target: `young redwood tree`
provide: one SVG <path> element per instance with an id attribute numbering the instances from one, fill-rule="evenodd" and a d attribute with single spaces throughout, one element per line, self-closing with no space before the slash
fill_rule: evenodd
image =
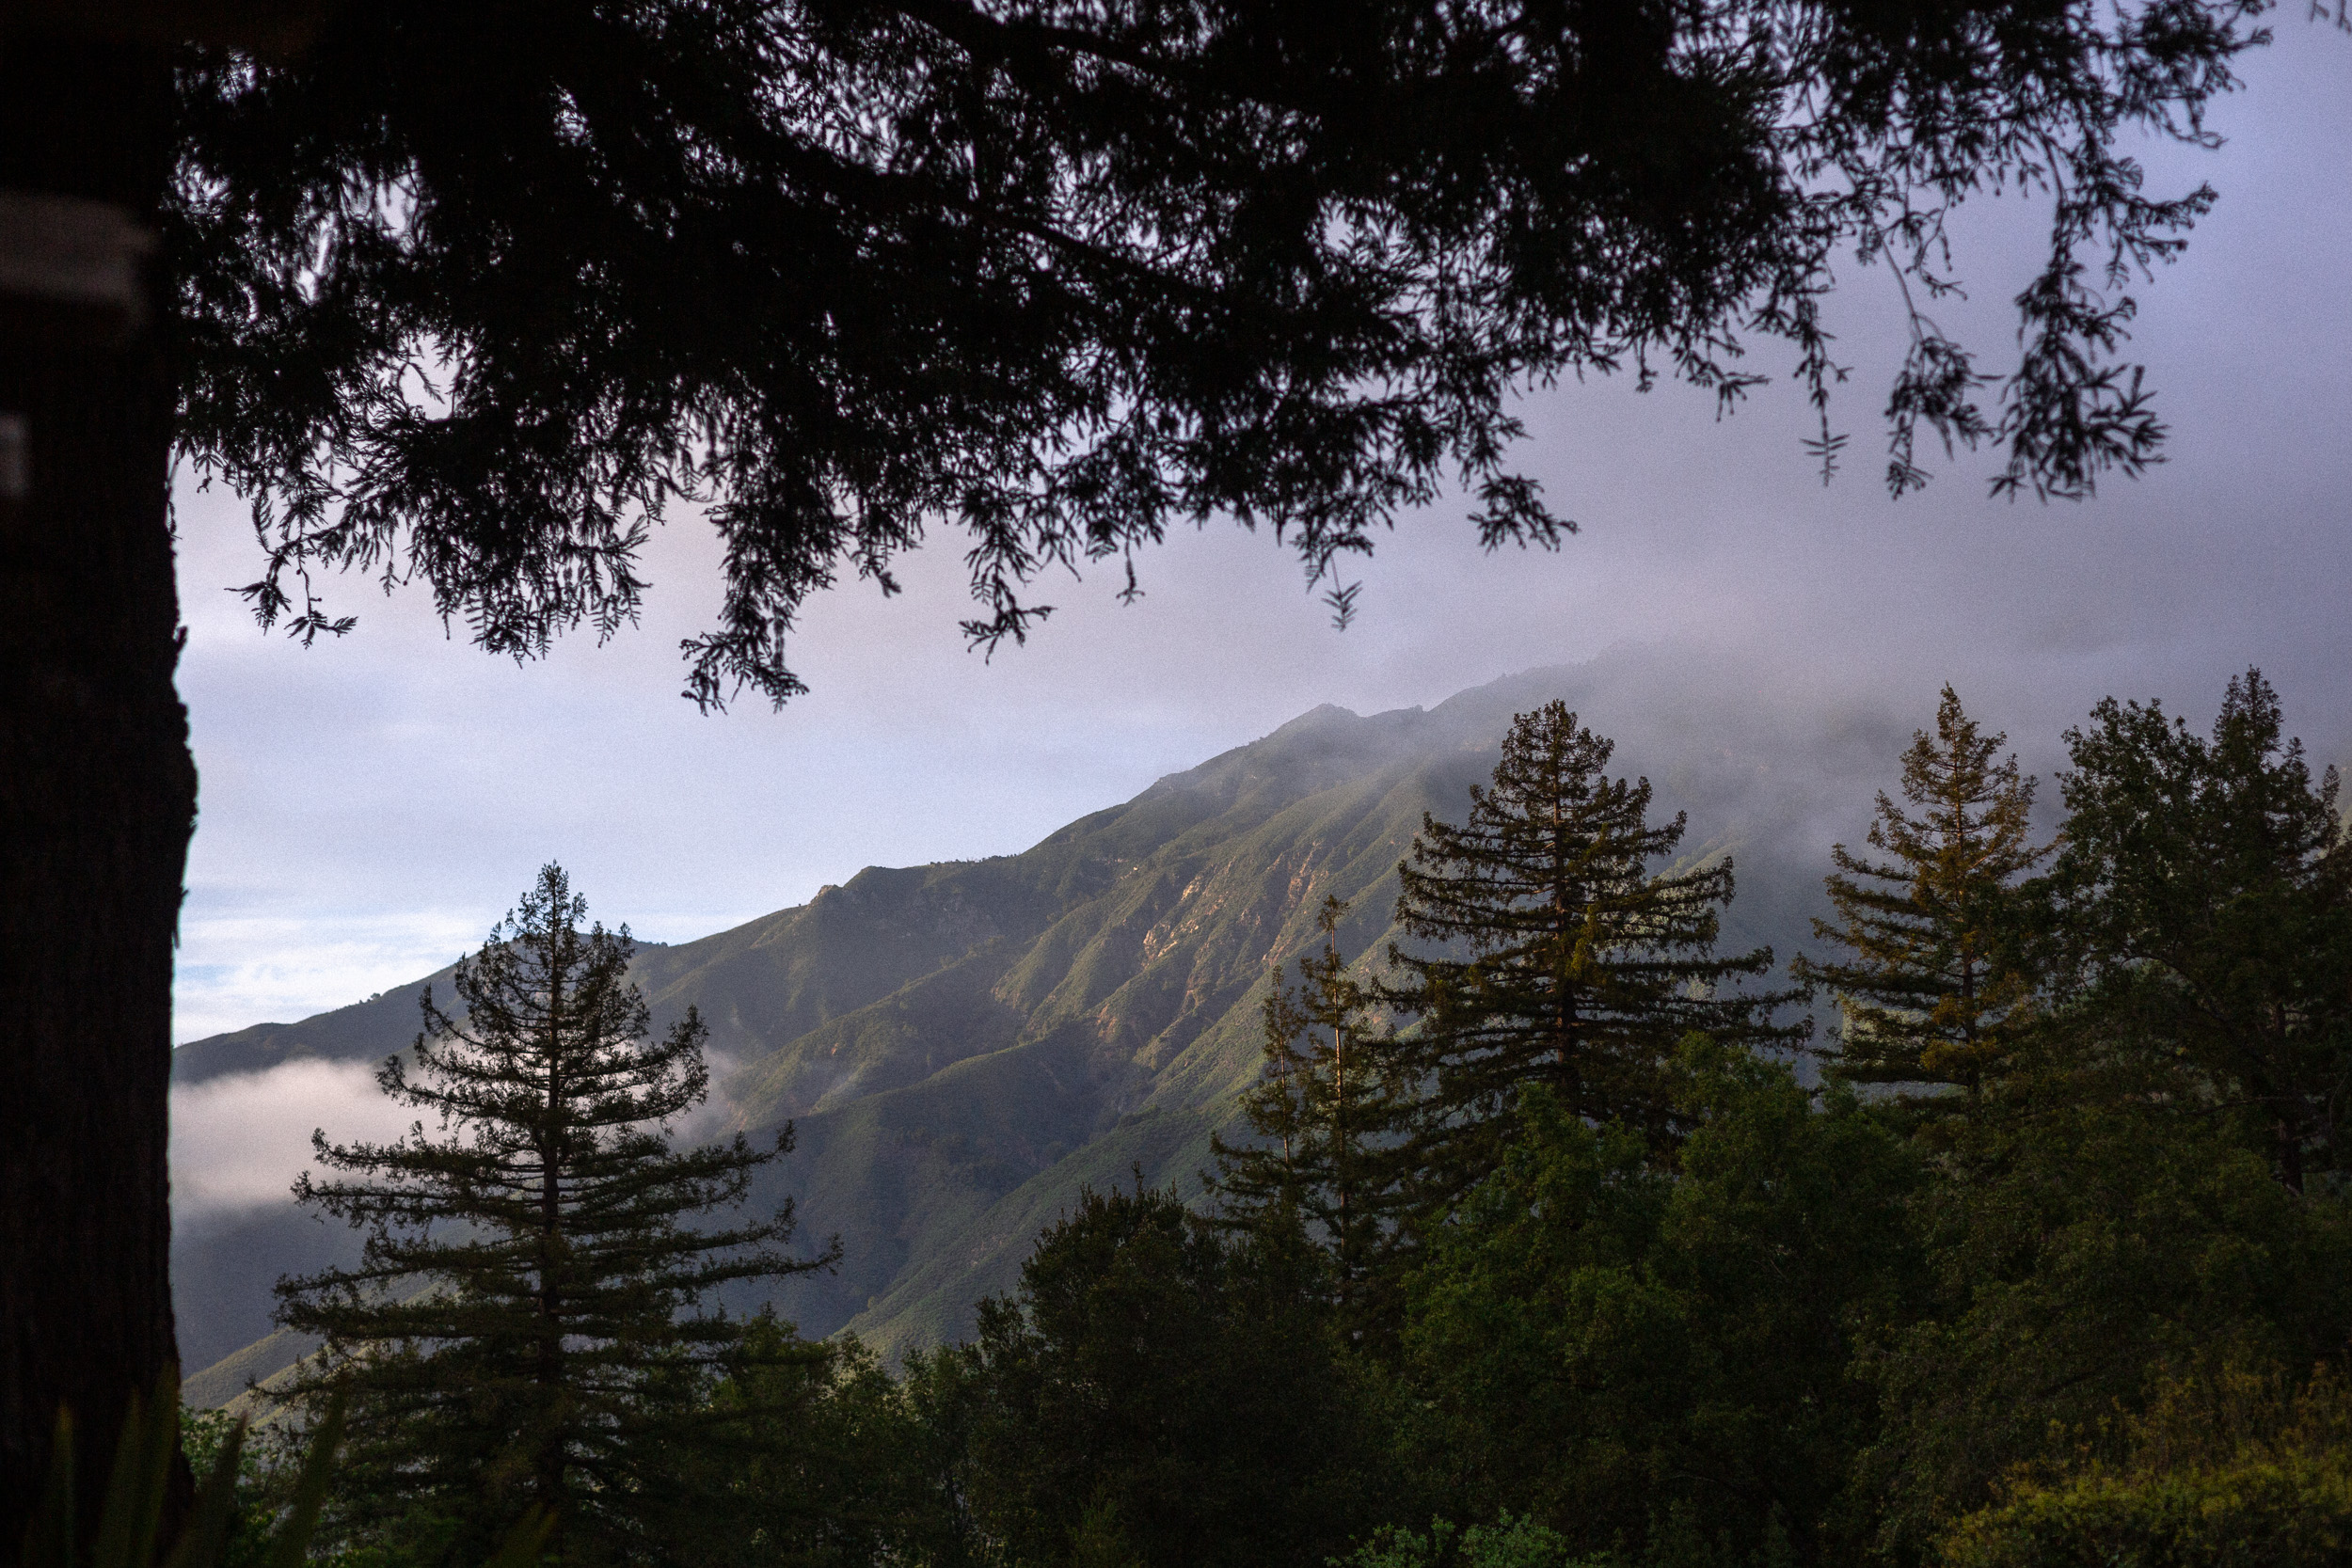
<path id="1" fill-rule="evenodd" d="M 1843 958 L 1819 962 L 1800 956 L 1790 967 L 1799 981 L 1831 989 L 1843 1015 L 1836 1071 L 1856 1083 L 1957 1086 L 1974 1096 L 1997 1072 L 2030 1020 L 2033 987 L 2013 937 L 2016 883 L 2051 854 L 2052 846 L 2033 846 L 2029 821 L 2035 780 L 2021 776 L 2014 757 L 1998 759 L 2006 735 L 1984 736 L 1948 685 L 1942 691 L 1934 735 L 1917 731 L 1903 757 L 1899 789 L 1915 815 L 1882 791 L 1867 843 L 1886 859 L 1867 860 L 1836 844 L 1831 851 L 1837 869 L 1825 882 L 1838 919 L 1814 922 L 1816 937 L 1845 950 Z"/>
<path id="2" fill-rule="evenodd" d="M 1666 1069 L 1682 1035 L 1702 1031 L 1730 1048 L 1803 1038 L 1810 1023 L 1774 1024 L 1771 1014 L 1795 993 L 1738 990 L 1736 981 L 1770 971 L 1771 950 L 1718 956 L 1719 912 L 1734 892 L 1730 858 L 1677 871 L 1650 871 L 1680 844 L 1686 822 L 1649 823 L 1650 784 L 1606 776 L 1613 747 L 1557 701 L 1516 718 L 1488 786 L 1473 787 L 1468 822 L 1457 827 L 1427 816 L 1400 872 L 1397 924 L 1436 950 L 1421 957 L 1394 949 L 1391 962 L 1405 974 L 1390 1000 L 1422 1019 L 1406 1064 L 1423 1087 L 1415 1153 L 1429 1205 L 1440 1208 L 1493 1171 L 1516 1137 L 1521 1086 L 1542 1083 L 1569 1116 L 1638 1129 L 1662 1148 L 1680 1126 Z"/>
<path id="3" fill-rule="evenodd" d="M 1349 906 L 1327 896 L 1316 918 L 1323 947 L 1297 961 L 1298 986 L 1276 987 L 1263 1005 L 1263 1075 L 1243 1097 L 1241 1109 L 1257 1143 L 1241 1148 L 1213 1137 L 1221 1219 L 1234 1229 L 1265 1232 L 1297 1226 L 1325 1255 L 1343 1329 L 1360 1334 L 1381 1316 L 1382 1262 L 1394 1240 L 1403 1195 L 1402 1143 L 1413 1097 L 1410 1085 L 1401 1080 L 1396 1044 L 1381 1022 L 1375 987 L 1352 974 L 1337 940 Z"/>
<path id="4" fill-rule="evenodd" d="M 624 974 L 633 947 L 626 930 L 580 929 L 586 905 L 554 864 L 453 978 L 460 1013 L 444 1013 L 427 991 L 413 1069 L 393 1055 L 377 1075 L 384 1092 L 438 1118 L 387 1145 L 337 1145 L 315 1133 L 317 1161 L 347 1178 L 297 1180 L 295 1197 L 368 1231 L 359 1265 L 280 1282 L 279 1323 L 326 1340 L 284 1395 L 306 1405 L 346 1388 L 353 1400 L 333 1524 L 347 1543 L 391 1545 L 419 1561 L 479 1562 L 529 1508 L 552 1511 L 561 1559 L 658 1561 L 713 1505 L 691 1481 L 712 1473 L 696 1450 L 739 1440 L 746 1410 L 713 1413 L 707 1399 L 716 1372 L 803 1352 L 744 1321 L 696 1307 L 719 1285 L 827 1267 L 835 1254 L 795 1259 L 777 1250 L 794 1228 L 790 1202 L 771 1219 L 712 1224 L 712 1211 L 741 1204 L 753 1171 L 790 1148 L 789 1127 L 764 1150 L 745 1139 L 675 1151 L 667 1124 L 706 1098 L 705 1027 L 692 1011 L 662 1036 L 650 1038 L 646 1002 Z"/>
<path id="5" fill-rule="evenodd" d="M 1079 559 L 1126 561 L 1174 525 L 1224 515 L 1284 536 L 1318 578 L 1450 483 L 1482 543 L 1556 544 L 1568 527 L 1508 465 L 1517 389 L 1587 370 L 1670 371 L 1732 400 L 1761 376 L 1738 351 L 1774 339 L 1823 398 L 1838 377 L 1820 309 L 1850 250 L 1943 293 L 1947 214 L 1979 189 L 2048 192 L 2048 261 L 2018 297 L 2022 350 L 2003 376 L 1917 314 L 1891 384 L 1887 483 L 1914 487 L 1916 430 L 2003 449 L 2000 485 L 2072 495 L 2152 458 L 2163 431 L 2121 349 L 2134 300 L 2092 284 L 2171 256 L 2213 193 L 2150 194 L 2131 150 L 2142 131 L 2205 141 L 2202 113 L 2259 34 L 2262 0 L 1855 7 L 1809 0 L 1711 0 L 1691 5 L 1103 5 L 906 0 L 386 1 L 226 0 L 200 7 L 30 0 L 0 20 L 0 1008 L 14 1039 L 1 1112 L 0 1542 L 17 1538 L 60 1402 L 101 1434 L 172 1359 L 165 1168 L 170 952 L 196 792 L 179 699 L 168 481 L 177 459 L 252 498 L 267 553 L 254 604 L 306 635 L 347 625 L 309 597 L 310 569 L 358 565 L 419 578 L 491 649 L 528 656 L 583 621 L 610 633 L 636 613 L 635 546 L 667 499 L 697 495 L 727 542 L 720 622 L 688 646 L 696 698 L 798 690 L 783 644 L 802 605 L 850 571 L 890 589 L 892 558 L 941 527 L 968 531 L 979 639 L 1019 638 L 1048 608 L 1024 600 L 1035 574 Z"/>

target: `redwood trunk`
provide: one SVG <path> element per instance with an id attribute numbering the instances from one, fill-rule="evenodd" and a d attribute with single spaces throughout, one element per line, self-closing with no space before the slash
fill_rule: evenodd
<path id="1" fill-rule="evenodd" d="M 162 52 L 151 47 L 0 38 L 0 1560 L 11 1559 L 50 1460 L 50 1436 L 60 1405 L 75 1417 L 85 1542 L 128 1400 L 151 1393 L 177 1357 L 167 1273 L 167 1094 L 170 1065 L 172 952 L 196 795 L 185 713 L 172 687 L 178 640 L 167 497 L 173 404 L 154 260 L 119 242 L 150 232 L 168 172 L 169 79 Z"/>

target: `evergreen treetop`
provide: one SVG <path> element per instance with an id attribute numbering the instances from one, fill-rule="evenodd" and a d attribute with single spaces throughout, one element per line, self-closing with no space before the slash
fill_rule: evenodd
<path id="1" fill-rule="evenodd" d="M 1391 963 L 1405 977 L 1388 992 L 1391 1002 L 1422 1018 L 1410 1046 L 1410 1067 L 1423 1085 L 1420 1136 L 1435 1198 L 1457 1193 L 1493 1168 L 1512 1137 L 1520 1086 L 1542 1082 L 1572 1116 L 1637 1127 L 1659 1144 L 1671 1139 L 1677 1120 L 1663 1072 L 1679 1037 L 1696 1030 L 1735 1047 L 1798 1039 L 1810 1024 L 1775 1025 L 1770 1014 L 1793 993 L 1739 991 L 1733 982 L 1770 970 L 1771 950 L 1719 956 L 1720 911 L 1734 891 L 1730 857 L 1653 875 L 1649 866 L 1680 845 L 1687 821 L 1649 822 L 1650 783 L 1607 777 L 1613 747 L 1557 701 L 1516 718 L 1488 786 L 1473 787 L 1468 822 L 1456 827 L 1427 815 L 1400 873 L 1397 924 L 1436 951 L 1416 956 L 1394 948 Z"/>
<path id="2" fill-rule="evenodd" d="M 1866 842 L 1884 858 L 1872 860 L 1836 844 L 1825 884 L 1837 919 L 1812 923 L 1816 937 L 1846 951 L 1843 960 L 1795 959 L 1790 970 L 1801 982 L 1832 989 L 1843 1015 L 1836 1071 L 1855 1083 L 1958 1086 L 1974 1093 L 1996 1072 L 2032 1016 L 2033 986 L 2014 939 L 2015 884 L 2052 852 L 2031 842 L 2030 814 L 2036 781 L 1998 755 L 2005 734 L 1983 735 L 1948 684 L 1940 694 L 1935 732 L 1917 731 L 1902 757 L 1899 789 L 1907 807 L 1882 791 Z"/>
<path id="3" fill-rule="evenodd" d="M 552 1512 L 564 1559 L 660 1560 L 669 1520 L 696 1505 L 681 1457 L 726 1435 L 706 1407 L 709 1382 L 753 1348 L 745 1323 L 707 1307 L 719 1286 L 829 1266 L 834 1256 L 798 1259 L 780 1250 L 795 1226 L 788 1199 L 772 1217 L 710 1225 L 704 1216 L 745 1200 L 752 1173 L 791 1147 L 788 1126 L 764 1149 L 744 1138 L 679 1151 L 669 1147 L 670 1123 L 706 1097 L 705 1025 L 693 1012 L 652 1037 L 646 1001 L 625 975 L 633 947 L 626 929 L 580 928 L 587 906 L 552 863 L 484 946 L 456 968 L 457 1014 L 425 995 L 413 1069 L 395 1054 L 376 1075 L 383 1091 L 438 1119 L 389 1143 L 339 1145 L 313 1134 L 318 1164 L 347 1176 L 296 1180 L 296 1198 L 367 1232 L 358 1266 L 280 1281 L 279 1323 L 326 1341 L 284 1396 L 310 1404 L 341 1387 L 352 1393 L 350 1447 L 334 1520 L 348 1542 L 393 1542 L 420 1561 L 476 1560 L 530 1506 Z"/>

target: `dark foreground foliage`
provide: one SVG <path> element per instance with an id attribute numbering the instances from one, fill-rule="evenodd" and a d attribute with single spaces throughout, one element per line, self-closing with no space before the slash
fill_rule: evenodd
<path id="1" fill-rule="evenodd" d="M 2000 451 L 2000 486 L 2069 497 L 2157 459 L 2165 432 L 2125 349 L 2137 279 L 2180 250 L 2211 189 L 2152 190 L 2134 149 L 2149 135 L 2196 143 L 2267 8 L 2263 0 L 1857 5 L 1805 0 L 1601 5 L 1009 0 L 650 0 L 631 5 L 386 2 L 328 8 L 312 45 L 291 57 L 214 49 L 183 60 L 167 230 L 182 451 L 251 498 L 269 558 L 254 603 L 309 635 L 343 626 L 309 595 L 319 565 L 422 578 L 487 648 L 527 656 L 582 621 L 610 632 L 638 609 L 637 547 L 668 501 L 699 497 L 727 545 L 720 623 L 688 643 L 691 694 L 708 704 L 740 682 L 778 701 L 801 689 L 783 643 L 804 602 L 849 572 L 893 586 L 893 560 L 943 525 L 965 531 L 979 640 L 1016 638 L 1045 612 L 1029 585 L 1058 565 L 1132 560 L 1176 526 L 1223 515 L 1276 531 L 1349 609 L 1338 571 L 1402 515 L 1454 489 L 1482 544 L 1553 546 L 1570 530 L 1511 461 L 1518 391 L 1572 375 L 1679 376 L 1724 400 L 1793 371 L 1823 407 L 1817 460 L 1840 456 L 1827 401 L 1845 377 L 1822 309 L 1840 277 L 1892 269 L 1909 303 L 1906 356 L 1870 378 L 1886 390 L 1885 482 L 1898 495 L 1926 482 L 1920 440 Z M 2015 299 L 2019 349 L 1995 362 L 1937 327 L 1933 303 L 1961 288 L 1957 208 L 1995 190 L 2035 198 L 2048 220 L 2045 260 Z"/>
<path id="2" fill-rule="evenodd" d="M 916 1363 L 912 1378 L 933 1412 L 952 1419 L 962 1440 L 958 1474 L 973 1536 L 1017 1562 L 1057 1565 L 1120 1561 L 1168 1568 L 1193 1563 L 1271 1564 L 1317 1561 L 1343 1549 L 1378 1508 L 1379 1438 L 1361 1369 L 1349 1365 L 1324 1298 L 1320 1259 L 1285 1232 L 1233 1241 L 1164 1192 L 1089 1194 L 1073 1212 L 1041 1237 L 1014 1297 L 982 1304 L 976 1338 Z"/>
<path id="3" fill-rule="evenodd" d="M 167 1373 L 151 1401 L 134 1401 L 116 1445 L 95 1532 L 87 1541 L 77 1538 L 74 1475 L 79 1446 L 71 1412 L 60 1414 L 45 1495 L 29 1521 L 18 1562 L 26 1568 L 296 1568 L 314 1558 L 314 1534 L 331 1491 L 346 1478 L 340 1465 L 345 1407 L 340 1398 L 326 1403 L 305 1449 L 278 1468 L 266 1467 L 255 1451 L 246 1418 L 181 1409 L 176 1377 Z M 517 1521 L 482 1568 L 529 1568 L 542 1560 L 554 1520 L 536 1511 Z M 178 1530 L 167 1533 L 162 1528 L 177 1456 L 183 1454 L 204 1476 Z"/>

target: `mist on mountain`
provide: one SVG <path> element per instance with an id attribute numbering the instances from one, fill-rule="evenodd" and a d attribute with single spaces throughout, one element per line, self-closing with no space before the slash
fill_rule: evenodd
<path id="1" fill-rule="evenodd" d="M 1005 857 L 865 871 L 806 902 L 695 942 L 641 948 L 632 971 L 661 1027 L 691 1004 L 710 1025 L 715 1095 L 692 1133 L 798 1124 L 798 1152 L 765 1174 L 755 1202 L 795 1196 L 809 1237 L 842 1236 L 841 1270 L 786 1282 L 773 1304 L 810 1336 L 850 1327 L 888 1352 L 961 1336 L 975 1299 L 1009 1285 L 1033 1237 L 1089 1185 L 1143 1180 L 1195 1195 L 1208 1143 L 1258 1068 L 1258 1006 L 1270 979 L 1313 942 L 1312 912 L 1327 894 L 1352 906 L 1340 941 L 1356 961 L 1376 966 L 1393 938 L 1394 868 L 1426 811 L 1457 819 L 1514 714 L 1560 697 L 1617 745 L 1611 771 L 1653 782 L 1656 817 L 1687 813 L 1686 860 L 1733 856 L 1739 891 L 1724 920 L 1726 949 L 1770 945 L 1782 964 L 1807 940 L 1831 842 L 1858 839 L 1912 730 L 1932 717 L 1932 689 L 1903 712 L 1884 697 L 1790 684 L 1776 672 L 1688 646 L 1654 645 L 1505 677 L 1432 706 L 1362 715 L 1326 705 Z M 420 991 L 446 973 L 295 1024 L 268 1024 L 190 1043 L 176 1054 L 180 1233 L 173 1260 L 183 1341 L 191 1369 L 251 1349 L 191 1389 L 219 1399 L 302 1352 L 288 1340 L 262 1354 L 273 1279 L 357 1249 L 357 1237 L 327 1229 L 283 1200 L 314 1125 L 337 1138 L 381 1134 L 389 1105 L 369 1101 L 359 1069 L 414 1038 Z M 2030 768 L 2056 737 L 2019 736 Z"/>

